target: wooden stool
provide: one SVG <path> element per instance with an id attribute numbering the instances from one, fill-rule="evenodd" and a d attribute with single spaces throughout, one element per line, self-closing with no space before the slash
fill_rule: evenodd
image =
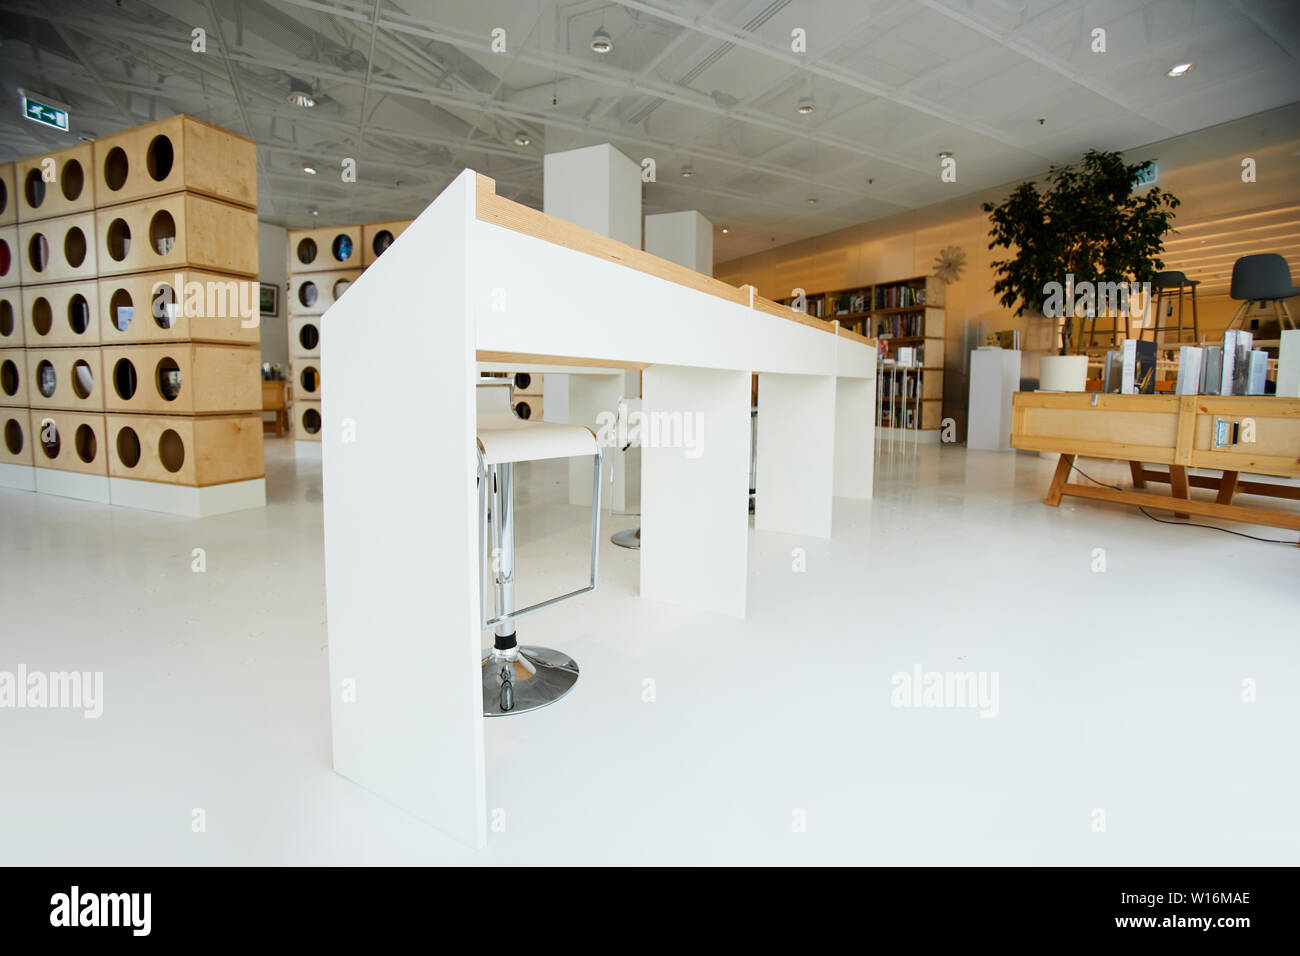
<path id="1" fill-rule="evenodd" d="M 1182 335 L 1185 330 L 1192 333 L 1191 343 L 1200 342 L 1197 309 L 1196 288 L 1200 280 L 1189 280 L 1182 271 L 1165 271 L 1156 274 L 1153 284 L 1156 290 L 1154 316 L 1152 325 L 1153 341 L 1159 341 L 1160 332 L 1175 331 L 1177 342 L 1182 342 Z M 1162 324 L 1164 299 L 1172 298 L 1176 289 L 1178 305 L 1176 324 Z M 1191 297 L 1191 326 L 1185 325 L 1183 319 L 1183 288 L 1189 288 Z M 1144 334 L 1146 328 L 1141 328 L 1139 338 Z"/>

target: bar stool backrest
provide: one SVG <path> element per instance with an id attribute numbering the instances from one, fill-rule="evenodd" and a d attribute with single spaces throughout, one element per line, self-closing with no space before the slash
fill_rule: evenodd
<path id="1" fill-rule="evenodd" d="M 1234 263 L 1229 297 L 1235 300 L 1274 301 L 1300 294 L 1300 289 L 1293 287 L 1288 264 L 1281 255 L 1269 253 L 1241 257 Z"/>

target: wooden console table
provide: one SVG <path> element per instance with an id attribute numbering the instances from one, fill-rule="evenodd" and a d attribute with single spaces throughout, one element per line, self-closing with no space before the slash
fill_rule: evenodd
<path id="1" fill-rule="evenodd" d="M 1181 518 L 1192 514 L 1300 531 L 1300 509 L 1235 504 L 1237 494 L 1300 502 L 1300 487 L 1240 479 L 1243 474 L 1300 478 L 1300 399 L 1257 396 L 1185 396 L 1020 392 L 1013 396 L 1011 444 L 1013 448 L 1061 454 L 1045 503 L 1056 507 L 1066 495 L 1172 511 Z M 1129 461 L 1133 491 L 1068 481 L 1076 455 Z M 1216 491 L 1215 501 L 1191 499 L 1190 488 L 1204 488 Z M 1148 482 L 1170 484 L 1170 496 L 1146 490 Z M 1189 475 L 1188 468 L 1220 470 L 1221 476 Z M 1149 464 L 1166 465 L 1167 471 L 1151 470 Z"/>

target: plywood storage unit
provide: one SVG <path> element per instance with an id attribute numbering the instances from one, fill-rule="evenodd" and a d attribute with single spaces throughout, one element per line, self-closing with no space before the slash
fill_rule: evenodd
<path id="1" fill-rule="evenodd" d="M 108 476 L 108 457 L 105 444 L 105 418 L 102 413 L 90 414 L 58 410 L 31 409 L 29 432 L 33 445 L 33 463 L 36 467 L 94 475 Z"/>
<path id="2" fill-rule="evenodd" d="M 15 407 L 28 407 L 27 362 L 25 349 L 2 349 L 0 353 L 0 406 Z"/>
<path id="3" fill-rule="evenodd" d="M 22 332 L 27 347 L 99 345 L 101 339 L 98 319 L 99 307 L 98 285 L 94 280 L 22 287 Z"/>
<path id="4" fill-rule="evenodd" d="M 321 388 L 321 380 L 319 359 L 302 359 L 291 362 L 291 369 L 293 392 L 296 398 L 305 401 L 318 401 Z"/>
<path id="5" fill-rule="evenodd" d="M 291 360 L 302 358 L 320 358 L 320 316 L 296 316 L 289 319 L 289 352 Z"/>
<path id="6" fill-rule="evenodd" d="M 19 262 L 19 256 L 18 233 L 16 225 L 0 226 L 0 288 L 6 288 L 19 285 L 21 278 L 21 268 Z"/>
<path id="7" fill-rule="evenodd" d="M 196 415 L 241 412 L 261 412 L 260 353 L 250 348 L 182 342 L 164 345 L 103 347 L 104 372 L 109 384 L 104 390 L 106 407 L 109 411 L 177 415 Z"/>
<path id="8" fill-rule="evenodd" d="M 362 226 L 362 266 L 369 267 L 410 224 L 414 220 L 403 220 L 381 223 L 367 224 Z"/>
<path id="9" fill-rule="evenodd" d="M 287 315 L 323 315 L 360 275 L 362 270 L 341 270 L 335 271 L 290 275 Z"/>
<path id="10" fill-rule="evenodd" d="M 95 140 L 93 147 L 95 202 L 100 208 L 183 191 L 215 198 L 248 207 L 257 206 L 256 147 L 253 141 L 185 115 L 179 115 Z"/>
<path id="11" fill-rule="evenodd" d="M 0 288 L 0 349 L 23 347 L 25 342 L 24 313 L 20 285 L 7 288 Z"/>
<path id="12" fill-rule="evenodd" d="M 253 280 L 194 269 L 130 274 L 101 278 L 98 283 L 98 322 L 101 341 L 106 345 L 188 341 L 209 342 L 255 346 L 259 343 L 258 283 Z"/>
<path id="13" fill-rule="evenodd" d="M 109 474 L 113 477 L 201 487 L 262 478 L 265 474 L 260 413 L 196 417 L 168 416 L 119 415 L 106 415 L 109 444 Z"/>
<path id="14" fill-rule="evenodd" d="M 32 451 L 30 412 L 25 408 L 0 408 L 0 464 L 32 466 L 34 462 Z"/>
<path id="15" fill-rule="evenodd" d="M 95 213 L 89 211 L 61 217 L 20 223 L 18 227 L 18 248 L 19 276 L 23 285 L 40 284 L 89 279 L 93 280 L 97 274 L 97 262 L 95 236 Z"/>
<path id="16" fill-rule="evenodd" d="M 100 276 L 191 267 L 255 279 L 258 270 L 257 219 L 255 210 L 189 193 L 178 193 L 99 209 L 94 214 Z"/>
<path id="17" fill-rule="evenodd" d="M 357 225 L 301 230 L 288 231 L 288 270 L 291 275 L 306 272 L 336 271 L 342 269 L 359 269 L 363 267 L 362 240 L 362 227 Z"/>
<path id="18" fill-rule="evenodd" d="M 15 168 L 13 163 L 0 163 L 0 227 L 17 223 L 17 200 L 15 190 Z"/>
<path id="19" fill-rule="evenodd" d="M 293 430 L 295 440 L 305 442 L 321 442 L 320 432 L 322 427 L 321 406 L 320 401 L 306 401 L 295 399 L 293 406 Z"/>
<path id="20" fill-rule="evenodd" d="M 83 411 L 104 411 L 105 403 L 100 349 L 50 348 L 26 350 L 29 407 Z"/>
<path id="21" fill-rule="evenodd" d="M 15 187 L 18 192 L 17 214 L 19 223 L 64 216 L 72 213 L 92 211 L 96 205 L 92 177 L 93 154 L 91 144 L 86 143 L 75 146 L 30 157 L 15 163 Z"/>

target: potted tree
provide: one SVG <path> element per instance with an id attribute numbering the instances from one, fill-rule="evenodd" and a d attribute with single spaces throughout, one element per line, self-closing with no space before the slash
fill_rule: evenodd
<path id="1" fill-rule="evenodd" d="M 1126 165 L 1121 153 L 1089 150 L 1078 164 L 1051 168 L 1043 191 L 1033 182 L 1022 183 L 1002 204 L 982 203 L 983 210 L 990 214 L 990 248 L 1012 249 L 1011 257 L 991 263 L 997 277 L 992 290 L 1015 315 L 1043 316 L 1053 291 L 1071 280 L 1076 287 L 1083 283 L 1149 283 L 1162 268 L 1163 240 L 1180 200 L 1157 187 L 1143 188 L 1137 183 L 1154 161 Z M 1061 354 L 1069 352 L 1072 316 L 1049 315 L 1062 318 Z"/>

